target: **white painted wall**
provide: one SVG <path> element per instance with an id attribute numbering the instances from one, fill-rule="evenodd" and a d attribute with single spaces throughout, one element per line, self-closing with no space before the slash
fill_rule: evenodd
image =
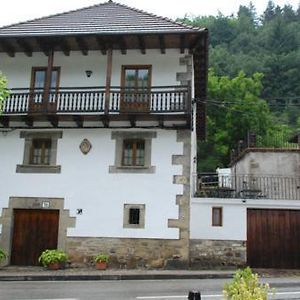
<path id="1" fill-rule="evenodd" d="M 58 147 L 57 164 L 61 166 L 61 174 L 24 174 L 16 173 L 16 165 L 23 163 L 24 139 L 20 137 L 20 131 L 16 130 L 5 135 L 0 132 L 0 211 L 8 205 L 9 197 L 61 197 L 65 199 L 65 209 L 70 209 L 71 215 L 76 217 L 76 228 L 68 230 L 68 236 L 115 237 L 171 238 L 178 238 L 178 229 L 168 228 L 168 218 L 178 218 L 178 207 L 176 203 L 176 194 L 182 194 L 182 186 L 173 184 L 173 175 L 182 173 L 182 166 L 172 165 L 172 154 L 183 154 L 183 144 L 176 141 L 176 131 L 157 130 L 157 138 L 152 138 L 152 165 L 156 167 L 156 172 L 152 174 L 109 174 L 109 165 L 114 165 L 115 141 L 111 139 L 111 129 L 64 129 L 63 138 L 58 140 Z M 145 229 L 123 229 L 123 209 L 124 203 L 146 204 Z M 92 143 L 91 153 L 83 155 L 78 147 L 85 137 Z M 83 215 L 75 215 L 78 208 L 83 209 Z"/>
<path id="2" fill-rule="evenodd" d="M 185 54 L 180 54 L 178 49 L 166 49 L 166 54 L 161 54 L 159 49 L 148 50 L 144 56 L 139 50 L 128 50 L 126 55 L 122 55 L 118 50 L 113 51 L 112 79 L 111 84 L 114 86 L 120 86 L 121 82 L 121 71 L 122 65 L 152 65 L 152 86 L 175 85 L 180 84 L 176 79 L 176 72 L 186 72 L 186 67 L 179 64 L 180 57 L 184 57 Z M 61 70 L 60 87 L 105 86 L 107 55 L 102 55 L 100 51 L 89 51 L 89 55 L 85 56 L 79 51 L 71 51 L 70 56 L 66 56 L 61 52 L 55 52 L 53 66 L 61 66 Z M 42 53 L 34 52 L 32 57 L 28 57 L 24 54 L 16 52 L 16 56 L 12 58 L 5 54 L 0 52 L 0 71 L 7 77 L 10 88 L 28 88 L 30 84 L 31 70 L 33 66 L 47 66 L 48 58 Z M 85 73 L 86 70 L 93 70 L 92 76 L 88 79 Z"/>
<path id="3" fill-rule="evenodd" d="M 300 201 L 294 200 L 265 200 L 261 199 L 259 200 L 255 199 L 251 200 L 239 199 L 193 198 L 191 200 L 191 219 L 190 221 L 191 239 L 227 240 L 237 240 L 246 241 L 247 237 L 247 208 L 276 209 L 300 209 Z M 223 226 L 217 227 L 212 226 L 212 207 L 223 207 Z"/>

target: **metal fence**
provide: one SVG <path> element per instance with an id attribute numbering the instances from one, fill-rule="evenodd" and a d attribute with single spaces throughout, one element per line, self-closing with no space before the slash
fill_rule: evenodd
<path id="1" fill-rule="evenodd" d="M 289 200 L 300 200 L 300 177 L 273 176 L 269 175 L 231 175 L 221 176 L 217 174 L 197 174 L 196 179 L 195 197 L 216 198 L 235 198 L 258 199 Z"/>

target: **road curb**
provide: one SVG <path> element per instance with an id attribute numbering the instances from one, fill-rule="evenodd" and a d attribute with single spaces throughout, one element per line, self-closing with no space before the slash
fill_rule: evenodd
<path id="1" fill-rule="evenodd" d="M 18 275 L 20 276 L 12 275 L 4 275 L 0 276 L 0 281 L 83 281 L 118 280 L 165 280 L 188 279 L 225 279 L 232 278 L 234 274 L 224 274 L 112 274 L 90 275 L 29 275 Z"/>

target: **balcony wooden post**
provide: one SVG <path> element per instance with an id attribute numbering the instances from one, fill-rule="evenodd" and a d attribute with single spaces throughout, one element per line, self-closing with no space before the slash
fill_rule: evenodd
<path id="1" fill-rule="evenodd" d="M 113 53 L 112 48 L 109 48 L 107 52 L 107 60 L 106 77 L 105 96 L 105 114 L 108 114 L 109 110 L 110 94 L 111 83 L 112 69 L 112 57 Z"/>
<path id="2" fill-rule="evenodd" d="M 46 74 L 44 90 L 43 97 L 43 107 L 46 108 L 48 107 L 49 96 L 51 84 L 52 71 L 53 67 L 53 63 L 54 53 L 53 49 L 50 49 L 48 53 L 48 62 Z"/>

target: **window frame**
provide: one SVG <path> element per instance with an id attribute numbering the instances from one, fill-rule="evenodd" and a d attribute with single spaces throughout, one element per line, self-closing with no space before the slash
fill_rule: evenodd
<path id="1" fill-rule="evenodd" d="M 44 166 L 50 165 L 51 154 L 52 144 L 52 140 L 48 138 L 33 138 L 32 140 L 30 152 L 29 163 L 31 165 L 46 165 Z M 36 163 L 34 162 L 35 158 L 35 154 L 34 153 L 36 149 L 37 149 L 40 148 L 41 150 L 41 154 L 39 155 L 39 159 L 38 159 L 40 163 Z M 46 154 L 47 150 L 50 152 L 48 156 L 50 157 L 47 159 L 46 160 L 47 156 Z M 37 147 L 40 143 L 41 147 Z"/>
<path id="2" fill-rule="evenodd" d="M 20 131 L 20 138 L 24 138 L 24 144 L 23 163 L 17 165 L 16 170 L 17 173 L 61 173 L 61 166 L 56 164 L 57 154 L 58 139 L 62 138 L 62 132 L 60 131 L 33 132 L 29 131 Z M 36 164 L 32 163 L 32 155 L 33 141 L 36 140 L 51 140 L 51 146 L 50 153 L 49 164 Z"/>
<path id="3" fill-rule="evenodd" d="M 152 147 L 152 139 L 157 137 L 157 133 L 154 131 L 112 131 L 111 137 L 115 142 L 115 158 L 114 165 L 109 166 L 109 173 L 149 173 L 147 174 L 155 173 L 156 167 L 151 165 Z M 144 140 L 144 166 L 134 165 L 123 165 L 123 147 L 125 139 L 140 140 Z"/>
<path id="4" fill-rule="evenodd" d="M 215 227 L 222 227 L 223 225 L 223 207 L 212 207 L 212 211 L 211 209 L 212 215 L 212 226 Z M 217 217 L 215 220 L 215 212 L 217 212 Z"/>
<path id="5" fill-rule="evenodd" d="M 123 228 L 140 229 L 144 229 L 145 227 L 145 204 L 129 204 L 125 203 L 124 205 L 123 212 Z M 139 222 L 138 224 L 134 224 L 130 223 L 130 210 L 132 209 L 138 209 L 139 211 Z"/>
<path id="6" fill-rule="evenodd" d="M 44 87 L 42 88 L 40 92 L 44 92 L 44 90 L 46 83 L 46 79 L 47 67 L 43 66 L 33 66 L 32 69 L 31 73 L 31 77 L 30 88 L 32 92 L 35 92 L 36 89 L 35 84 L 36 76 L 36 72 L 40 71 L 44 71 L 45 73 Z M 57 66 L 53 66 L 55 67 L 52 67 L 51 72 L 52 72 L 55 71 L 57 72 L 56 82 L 54 88 L 57 93 L 58 92 L 60 79 L 60 75 L 61 67 Z M 51 73 L 50 84 L 49 83 L 50 90 L 53 89 L 51 86 L 52 74 L 53 73 Z"/>
<path id="7" fill-rule="evenodd" d="M 145 140 L 143 139 L 125 139 L 123 140 L 122 155 L 122 166 L 127 167 L 144 167 L 145 165 Z M 132 147 L 131 152 L 132 150 L 132 154 L 131 157 L 132 163 L 130 164 L 125 164 L 125 152 L 127 148 L 126 145 L 131 145 Z M 142 144 L 143 146 L 143 164 L 138 164 L 137 149 L 138 151 L 138 144 Z"/>

